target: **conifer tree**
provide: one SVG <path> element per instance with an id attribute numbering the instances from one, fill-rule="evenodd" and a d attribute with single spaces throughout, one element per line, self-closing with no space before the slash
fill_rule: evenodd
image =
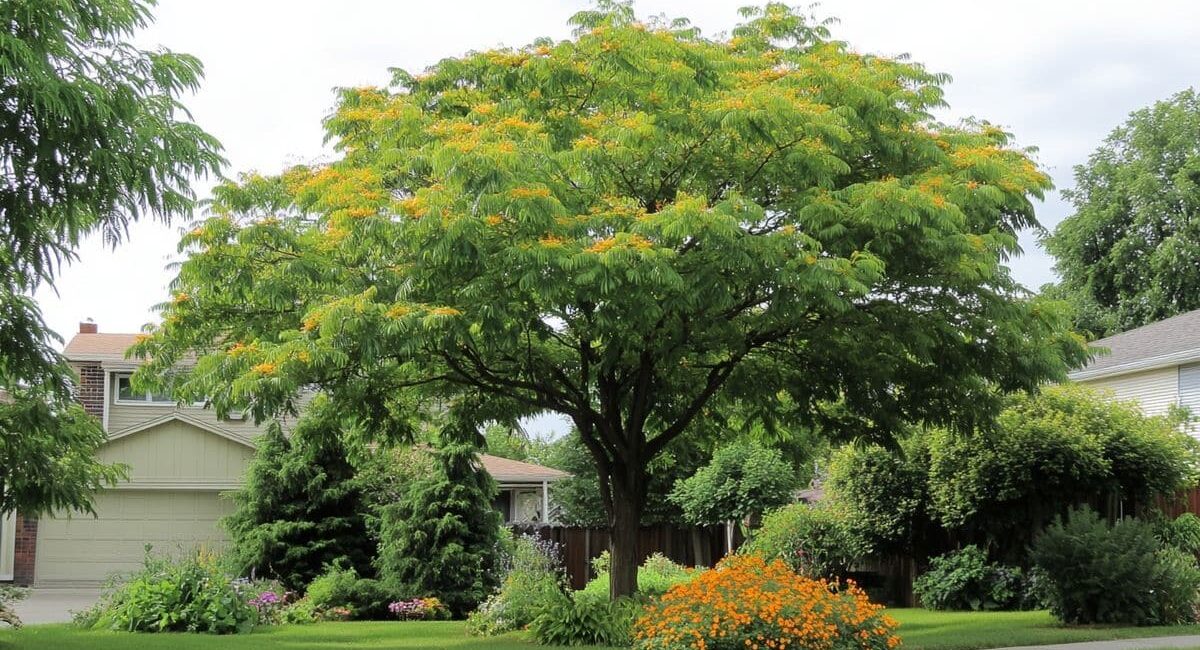
<path id="1" fill-rule="evenodd" d="M 475 449 L 467 444 L 451 442 L 436 450 L 436 471 L 418 481 L 394 504 L 384 508 L 382 515 L 380 549 L 377 562 L 381 579 L 396 593 L 411 597 L 433 596 L 442 600 L 455 616 L 466 615 L 496 587 L 494 569 L 500 537 L 500 515 L 492 506 L 498 490 L 494 480 L 482 470 Z"/>
<path id="2" fill-rule="evenodd" d="M 366 533 L 362 492 L 340 438 L 301 426 L 290 441 L 278 423 L 273 423 L 260 440 L 256 456 L 250 467 L 246 485 L 234 495 L 239 508 L 224 521 L 232 539 L 232 554 L 242 572 L 278 578 L 289 589 L 301 590 L 329 565 L 338 564 L 355 568 L 362 575 L 371 575 L 375 543 Z"/>

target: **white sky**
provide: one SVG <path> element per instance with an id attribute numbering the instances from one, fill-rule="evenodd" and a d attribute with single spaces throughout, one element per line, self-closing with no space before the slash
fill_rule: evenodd
<path id="1" fill-rule="evenodd" d="M 1000 4 L 952 0 L 826 0 L 817 12 L 840 18 L 833 35 L 859 50 L 887 55 L 906 53 L 932 70 L 952 74 L 945 120 L 977 115 L 1014 131 L 1022 143 L 1040 147 L 1040 159 L 1060 189 L 1071 185 L 1071 167 L 1081 162 L 1128 113 L 1200 81 L 1200 3 L 1193 0 L 1096 1 L 1074 0 L 1009 0 Z M 272 173 L 291 163 L 316 160 L 325 154 L 320 123 L 333 104 L 333 87 L 387 83 L 389 66 L 418 71 L 442 58 L 500 45 L 521 46 L 540 36 L 568 37 L 568 17 L 588 4 L 577 0 L 486 1 L 310 0 L 161 0 L 155 24 L 138 37 L 139 44 L 194 54 L 205 63 L 206 77 L 201 91 L 187 101 L 196 121 L 224 144 L 229 176 L 249 170 Z M 43 289 L 37 296 L 50 326 L 68 339 L 82 319 L 92 317 L 104 332 L 136 331 L 155 318 L 150 306 L 165 299 L 171 275 L 163 266 L 174 257 L 179 227 L 146 222 L 133 226 L 129 240 L 113 252 L 94 240 L 81 248 L 79 261 L 62 273 L 55 292 Z M 688 17 L 707 34 L 727 30 L 739 21 L 735 10 L 750 0 L 639 0 L 638 13 Z M 1012 263 L 1018 278 L 1033 289 L 1052 279 L 1051 261 L 1039 250 L 1034 236 L 1024 238 L 1025 255 Z M 1040 222 L 1050 228 L 1069 212 L 1055 191 L 1039 209 Z M 201 182 L 196 190 L 203 195 L 212 182 Z"/>

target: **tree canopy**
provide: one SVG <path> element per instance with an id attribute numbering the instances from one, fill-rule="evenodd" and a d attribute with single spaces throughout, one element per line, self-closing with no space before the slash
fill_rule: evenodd
<path id="1" fill-rule="evenodd" d="M 681 435 L 733 404 L 751 404 L 762 418 L 786 412 L 795 422 L 820 422 L 832 402 L 864 433 L 885 437 L 905 421 L 971 423 L 996 404 L 996 392 L 1034 388 L 1085 357 L 1060 305 L 1026 296 L 1003 262 L 1017 252 L 1017 231 L 1035 223 L 1032 202 L 1050 181 L 1004 131 L 987 124 L 939 125 L 929 112 L 942 105 L 941 76 L 908 61 L 861 54 L 828 38 L 825 28 L 778 3 L 745 11 L 746 20 L 728 36 L 706 37 L 683 21 L 639 20 L 626 4 L 604 3 L 574 16 L 575 37 L 445 59 L 419 75 L 397 69 L 389 88 L 346 88 L 325 127 L 341 158 L 327 165 L 294 168 L 277 177 L 250 176 L 216 189 L 210 217 L 183 238 L 184 261 L 161 324 L 139 350 L 152 358 L 141 374 L 164 373 L 191 349 L 204 355 L 182 385 L 183 396 L 212 396 L 219 410 L 247 405 L 260 418 L 294 407 L 299 389 L 315 385 L 342 409 L 348 430 L 370 436 L 410 437 L 423 414 L 437 412 L 454 432 L 475 433 L 487 422 L 551 411 L 570 417 L 595 464 L 613 538 L 613 593 L 623 595 L 636 588 L 636 531 L 647 489 L 647 465 Z"/>
<path id="2" fill-rule="evenodd" d="M 81 238 L 98 230 L 114 245 L 123 238 L 131 222 L 146 214 L 165 219 L 191 208 L 191 178 L 215 171 L 222 162 L 217 142 L 191 122 L 177 96 L 198 86 L 202 68 L 195 58 L 163 50 L 152 52 L 139 50 L 125 41 L 150 20 L 151 0 L 62 0 L 54 2 L 4 2 L 0 7 L 0 240 L 0 383 L 0 513 L 17 509 L 34 514 L 46 509 L 89 509 L 94 488 L 121 477 L 119 469 L 98 464 L 92 453 L 105 439 L 99 424 L 72 402 L 73 375 L 53 346 L 59 338 L 45 324 L 31 293 L 42 284 L 52 284 L 61 265 L 72 261 Z"/>
<path id="3" fill-rule="evenodd" d="M 796 470 L 786 461 L 777 449 L 742 442 L 729 445 L 716 451 L 710 462 L 690 476 L 677 482 L 669 498 L 680 507 L 686 520 L 693 524 L 710 525 L 731 522 L 743 522 L 749 524 L 765 512 L 793 502 L 800 483 Z"/>
<path id="4" fill-rule="evenodd" d="M 1193 262 L 1200 254 L 1200 228 L 1195 218 L 1200 211 L 1200 98 L 1194 89 L 1189 89 L 1133 113 L 1125 123 L 1114 130 L 1088 160 L 1075 168 L 1075 187 L 1063 192 L 1076 211 L 1061 222 L 1044 243 L 1055 259 L 1062 283 L 1049 289 L 1051 293 L 1076 303 L 1078 326 L 1096 336 L 1107 336 L 1200 307 L 1200 268 Z"/>

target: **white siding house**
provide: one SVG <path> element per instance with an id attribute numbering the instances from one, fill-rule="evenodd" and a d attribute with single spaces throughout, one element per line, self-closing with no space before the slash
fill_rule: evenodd
<path id="1" fill-rule="evenodd" d="M 1136 402 L 1147 415 L 1164 415 L 1174 406 L 1187 407 L 1194 416 L 1200 416 L 1200 310 L 1196 310 L 1096 341 L 1092 345 L 1095 356 L 1087 366 L 1069 375 L 1071 380 L 1110 393 L 1114 398 Z M 1193 427 L 1191 431 L 1195 436 L 1199 432 Z"/>

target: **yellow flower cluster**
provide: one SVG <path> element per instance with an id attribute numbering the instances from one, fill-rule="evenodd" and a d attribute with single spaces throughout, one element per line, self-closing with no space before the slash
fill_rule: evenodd
<path id="1" fill-rule="evenodd" d="M 264 362 L 254 366 L 252 370 L 260 374 L 267 375 L 274 374 L 277 368 L 276 364 L 268 362 Z"/>
<path id="2" fill-rule="evenodd" d="M 399 304 L 393 306 L 386 311 L 385 316 L 392 319 L 402 318 L 412 312 L 411 308 L 405 305 Z"/>
<path id="3" fill-rule="evenodd" d="M 636 623 L 637 648 L 645 650 L 777 650 L 789 648 L 812 650 L 889 650 L 901 644 L 895 633 L 896 622 L 884 614 L 882 606 L 871 603 L 863 591 L 853 585 L 838 585 L 799 576 L 778 560 L 769 563 L 754 555 L 737 555 L 726 559 L 717 568 L 703 572 L 690 582 L 673 588 L 658 602 L 649 606 Z"/>
<path id="4" fill-rule="evenodd" d="M 517 187 L 509 191 L 509 196 L 514 199 L 537 198 L 546 198 L 550 196 L 550 190 L 545 187 Z"/>

